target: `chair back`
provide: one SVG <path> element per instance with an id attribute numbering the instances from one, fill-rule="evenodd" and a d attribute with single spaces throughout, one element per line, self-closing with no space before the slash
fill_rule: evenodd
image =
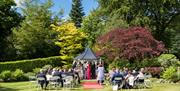
<path id="1" fill-rule="evenodd" d="M 65 79 L 65 82 L 72 82 L 73 80 L 73 76 L 67 76 L 63 79 Z"/>
<path id="2" fill-rule="evenodd" d="M 117 81 L 122 81 L 122 78 L 120 77 L 115 77 L 114 80 Z"/>
<path id="3" fill-rule="evenodd" d="M 45 81 L 45 78 L 43 77 L 38 77 L 37 80 L 40 81 Z"/>

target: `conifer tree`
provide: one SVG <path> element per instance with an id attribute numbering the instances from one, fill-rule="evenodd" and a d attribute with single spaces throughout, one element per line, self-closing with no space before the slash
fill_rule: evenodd
<path id="1" fill-rule="evenodd" d="M 73 1 L 72 4 L 72 8 L 70 14 L 70 16 L 72 20 L 75 24 L 76 27 L 81 27 L 82 19 L 82 18 L 85 14 L 84 15 L 83 8 L 81 2 L 81 0 L 71 0 Z"/>

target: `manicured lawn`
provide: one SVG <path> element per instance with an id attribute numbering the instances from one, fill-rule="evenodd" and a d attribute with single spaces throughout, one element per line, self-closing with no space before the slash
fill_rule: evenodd
<path id="1" fill-rule="evenodd" d="M 0 91 L 36 91 L 39 89 L 35 88 L 32 88 L 29 82 L 14 82 L 2 83 L 1 81 L 0 86 Z M 124 89 L 120 91 L 180 91 L 180 84 L 158 84 L 156 83 L 154 84 L 152 89 L 134 89 L 126 90 L 128 89 L 124 90 Z M 104 86 L 104 89 L 89 89 L 88 91 L 112 91 L 112 87 L 110 86 Z M 72 89 L 70 90 L 74 91 L 83 91 L 86 89 L 84 89 L 81 87 Z M 68 91 L 71 89 L 61 89 L 57 91 L 68 90 Z M 49 90 L 52 91 L 56 91 L 54 90 Z M 87 88 L 86 90 L 87 91 Z"/>

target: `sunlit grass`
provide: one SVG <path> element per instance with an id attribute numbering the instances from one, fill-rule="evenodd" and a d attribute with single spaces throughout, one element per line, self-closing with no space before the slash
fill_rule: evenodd
<path id="1" fill-rule="evenodd" d="M 30 86 L 30 82 L 12 82 L 4 83 L 4 82 L 2 83 L 1 81 L 0 86 L 0 91 L 38 91 L 36 90 L 42 91 L 41 89 L 33 88 L 31 84 Z M 158 83 L 160 84 L 155 83 L 154 85 L 153 83 L 153 88 L 149 89 L 124 89 L 120 91 L 180 91 L 180 84 L 162 84 Z M 60 88 L 58 91 L 64 91 L 68 90 L 69 91 L 69 90 L 74 91 L 112 91 L 112 87 L 110 86 L 104 86 L 104 89 L 83 89 L 80 85 L 80 87 L 72 89 L 68 89 Z M 49 90 L 51 91 L 55 91 L 57 90 Z"/>

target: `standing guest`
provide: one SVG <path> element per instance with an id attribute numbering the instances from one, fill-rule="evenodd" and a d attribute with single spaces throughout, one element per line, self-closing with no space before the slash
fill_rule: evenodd
<path id="1" fill-rule="evenodd" d="M 76 68 L 77 64 L 77 62 L 75 61 L 73 61 L 72 69 Z"/>
<path id="2" fill-rule="evenodd" d="M 44 70 L 41 69 L 39 74 L 37 76 L 38 80 L 38 84 L 40 84 L 42 89 L 44 88 L 44 83 L 45 85 L 45 90 L 48 84 L 48 80 L 47 82 L 46 74 L 42 71 Z M 40 78 L 44 78 L 45 79 L 40 79 Z"/>
<path id="3" fill-rule="evenodd" d="M 100 85 L 104 82 L 104 66 L 103 68 L 102 64 L 100 64 L 97 70 L 97 80 Z"/>
<path id="4" fill-rule="evenodd" d="M 96 67 L 94 61 L 91 66 L 92 78 L 93 79 L 97 78 L 96 77 Z"/>
<path id="5" fill-rule="evenodd" d="M 87 64 L 88 63 L 84 62 L 83 67 L 83 74 L 85 80 L 87 77 Z"/>
<path id="6" fill-rule="evenodd" d="M 91 65 L 89 61 L 87 64 L 87 79 L 90 80 L 91 78 Z"/>

